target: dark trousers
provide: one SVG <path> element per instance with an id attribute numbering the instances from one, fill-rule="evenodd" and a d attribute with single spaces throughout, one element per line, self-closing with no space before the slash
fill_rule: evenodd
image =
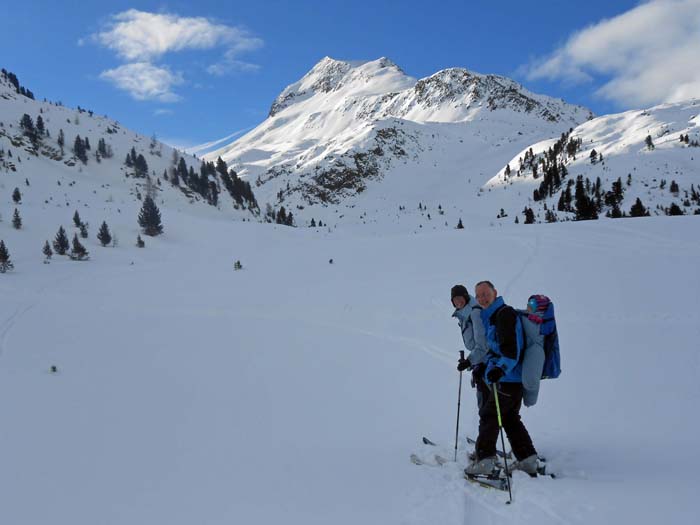
<path id="1" fill-rule="evenodd" d="M 477 405 L 479 411 L 481 410 L 489 396 L 490 389 L 484 380 L 484 373 L 486 366 L 483 364 L 477 364 L 472 371 L 472 378 L 471 383 L 472 387 L 476 389 Z"/>
<path id="2" fill-rule="evenodd" d="M 498 383 L 498 397 L 503 427 L 515 456 L 519 460 L 525 459 L 536 452 L 529 434 L 522 421 L 519 413 L 522 402 L 523 388 L 521 383 Z M 499 428 L 495 400 L 493 390 L 488 390 L 488 397 L 485 402 L 480 408 L 479 434 L 476 445 L 477 458 L 481 459 L 496 455 L 496 447 L 499 434 Z"/>

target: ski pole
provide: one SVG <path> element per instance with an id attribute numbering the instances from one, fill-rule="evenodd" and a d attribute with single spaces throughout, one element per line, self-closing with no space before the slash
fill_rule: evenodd
<path id="1" fill-rule="evenodd" d="M 459 384 L 458 396 L 457 419 L 456 427 L 454 461 L 457 461 L 458 440 L 459 432 L 459 424 L 461 403 L 461 399 L 462 377 L 463 373 L 464 372 L 460 371 Z M 464 358 L 464 351 L 460 351 L 460 359 L 463 360 Z"/>
<path id="2" fill-rule="evenodd" d="M 510 479 L 510 474 L 508 469 L 506 452 L 503 434 L 503 429 L 498 394 L 497 383 L 493 383 L 492 385 L 494 396 L 497 414 L 499 428 L 503 451 L 505 465 L 507 485 L 508 486 L 509 498 L 508 504 L 512 503 L 512 497 Z"/>

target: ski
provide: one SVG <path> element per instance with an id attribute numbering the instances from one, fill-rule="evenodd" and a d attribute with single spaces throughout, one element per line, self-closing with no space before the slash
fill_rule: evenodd
<path id="1" fill-rule="evenodd" d="M 496 452 L 498 457 L 503 458 L 512 459 L 512 452 L 510 451 L 506 454 L 504 454 L 502 450 L 497 450 Z M 471 437 L 467 436 L 467 440 L 468 444 L 476 446 L 476 440 L 472 439 Z"/>
<path id="2" fill-rule="evenodd" d="M 507 481 L 505 478 L 498 476 L 493 477 L 491 476 L 481 476 L 466 474 L 465 472 L 464 477 L 468 481 L 486 488 L 494 489 L 504 491 L 508 491 L 507 485 Z"/>
<path id="3" fill-rule="evenodd" d="M 440 467 L 449 461 L 438 454 L 434 455 L 434 462 L 430 461 L 420 458 L 417 454 L 413 453 L 410 456 L 410 461 L 416 465 L 423 466 Z"/>

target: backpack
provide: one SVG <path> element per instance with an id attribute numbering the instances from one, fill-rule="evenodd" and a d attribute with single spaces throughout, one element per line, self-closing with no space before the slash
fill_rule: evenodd
<path id="1" fill-rule="evenodd" d="M 545 358 L 542 375 L 542 379 L 555 378 L 559 377 L 561 369 L 560 349 L 553 302 L 546 295 L 532 295 L 528 300 L 528 305 L 535 312 L 531 313 L 520 311 L 520 315 L 525 317 L 532 322 L 539 325 L 539 333 L 544 336 L 544 346 Z"/>

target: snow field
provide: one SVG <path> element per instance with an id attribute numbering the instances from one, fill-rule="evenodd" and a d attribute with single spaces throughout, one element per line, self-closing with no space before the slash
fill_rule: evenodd
<path id="1" fill-rule="evenodd" d="M 643 219 L 477 229 L 417 235 L 365 236 L 361 230 L 333 234 L 164 213 L 166 233 L 140 250 L 125 242 L 115 249 L 88 245 L 92 259 L 84 264 L 58 260 L 44 266 L 34 241 L 0 224 L 17 268 L 0 279 L 0 493 L 5 494 L 0 522 L 17 524 L 284 523 L 535 523 L 686 522 L 693 517 L 700 459 L 693 441 L 699 425 L 692 417 L 698 402 L 700 286 L 696 265 L 700 249 L 693 217 Z M 412 466 L 410 453 L 429 454 L 419 439 L 425 434 L 442 444 L 442 454 L 452 458 L 458 374 L 454 368 L 461 342 L 449 302 L 449 287 L 461 281 L 471 290 L 479 279 L 491 279 L 510 304 L 522 307 L 530 293 L 545 292 L 555 301 L 562 343 L 563 377 L 543 385 L 539 404 L 522 412 L 537 447 L 561 478 L 554 480 L 514 476 L 514 505 L 504 507 L 504 494 L 464 484 L 460 463 L 438 468 Z M 475 400 L 465 375 L 462 404 L 462 435 L 477 435 Z M 236 258 L 245 270 L 233 272 Z"/>

